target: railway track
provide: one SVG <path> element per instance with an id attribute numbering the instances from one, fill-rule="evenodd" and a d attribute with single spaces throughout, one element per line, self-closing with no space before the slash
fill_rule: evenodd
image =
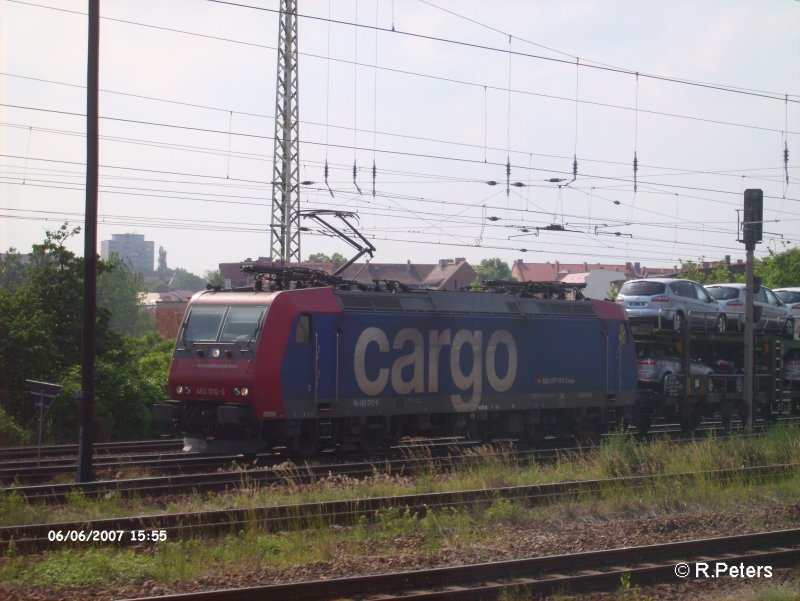
<path id="1" fill-rule="evenodd" d="M 180 454 L 180 448 L 176 447 L 167 451 L 152 453 L 140 452 L 136 454 L 123 451 L 112 456 L 96 455 L 94 459 L 94 470 L 101 478 L 110 477 L 117 479 L 126 471 L 144 472 L 160 474 L 177 474 L 196 473 L 201 470 L 227 468 L 247 469 L 275 464 L 286 460 L 287 456 L 278 451 L 266 452 L 251 456 L 239 454 Z M 0 484 L 27 484 L 44 482 L 75 473 L 77 469 L 76 457 L 57 456 L 40 460 L 29 458 L 5 461 L 0 468 Z M 478 445 L 478 441 L 467 441 L 455 438 L 417 440 L 397 446 L 389 453 L 382 453 L 382 457 L 397 457 L 404 451 L 412 452 L 416 449 L 447 453 L 458 447 L 470 447 Z M 147 445 L 142 444 L 139 448 L 145 449 Z"/>
<path id="2" fill-rule="evenodd" d="M 256 468 L 252 465 L 234 464 L 241 469 L 191 474 L 181 474 L 125 479 L 118 478 L 85 483 L 57 483 L 7 487 L 1 490 L 23 496 L 27 501 L 52 504 L 64 503 L 70 495 L 79 492 L 88 498 L 114 494 L 121 498 L 140 497 L 153 497 L 189 493 L 200 490 L 204 492 L 217 491 L 246 487 L 264 487 L 291 481 L 297 484 L 307 484 L 331 475 L 359 478 L 377 474 L 412 474 L 420 469 L 428 469 L 433 467 L 439 471 L 451 470 L 475 462 L 486 461 L 486 455 L 474 456 L 448 454 L 428 455 L 429 447 L 419 447 L 426 452 L 417 458 L 393 459 L 388 458 L 362 462 L 341 461 L 334 463 Z M 547 461 L 576 452 L 590 450 L 594 447 L 570 447 L 502 453 L 504 457 L 523 463 Z"/>
<path id="3" fill-rule="evenodd" d="M 170 439 L 166 440 L 151 440 L 104 443 L 96 443 L 93 448 L 96 456 L 146 452 L 159 452 L 180 451 L 183 447 L 183 441 L 178 439 Z M 7 461 L 28 459 L 33 460 L 40 456 L 44 458 L 53 457 L 76 457 L 78 449 L 77 444 L 64 444 L 62 445 L 45 445 L 41 447 L 26 446 L 22 447 L 0 447 L 0 460 L 4 465 Z"/>
<path id="4" fill-rule="evenodd" d="M 335 475 L 359 478 L 380 473 L 391 475 L 398 474 L 410 475 L 418 470 L 433 467 L 440 471 L 452 470 L 475 461 L 486 460 L 485 454 L 479 457 L 453 454 L 459 449 L 454 440 L 433 445 L 426 443 L 407 445 L 403 448 L 410 457 L 396 460 L 397 452 L 363 462 L 348 461 L 346 457 L 333 463 L 318 464 L 308 463 L 296 468 L 274 467 L 276 463 L 283 462 L 284 457 L 274 454 L 266 454 L 247 460 L 241 456 L 183 456 L 174 464 L 175 457 L 150 461 L 139 458 L 137 465 L 150 471 L 167 471 L 165 475 L 123 478 L 124 471 L 111 469 L 114 464 L 107 464 L 99 473 L 113 476 L 88 483 L 67 483 L 23 484 L 16 478 L 13 486 L 0 487 L 0 492 L 14 493 L 33 503 L 57 504 L 66 502 L 70 495 L 77 493 L 89 498 L 113 494 L 123 498 L 149 498 L 190 493 L 198 491 L 208 492 L 247 487 L 262 487 L 283 483 L 290 479 L 294 483 L 307 484 L 326 476 Z M 585 453 L 597 450 L 598 446 L 573 446 L 523 450 L 500 450 L 502 457 L 522 464 L 550 461 L 576 453 Z M 199 471 L 209 467 L 216 471 Z M 688 442 L 694 439 L 677 439 Z M 418 450 L 420 457 L 413 458 Z"/>
<path id="5" fill-rule="evenodd" d="M 93 462 L 94 472 L 102 477 L 116 477 L 127 471 L 158 473 L 195 473 L 199 471 L 217 469 L 229 466 L 242 466 L 258 460 L 248 460 L 240 455 L 201 455 L 197 454 L 185 455 L 175 453 L 167 455 L 140 455 L 127 457 L 123 459 L 118 457 L 107 459 L 96 457 Z M 70 459 L 45 465 L 26 465 L 16 465 L 0 468 L 0 484 L 45 482 L 61 476 L 76 474 L 77 464 Z M 275 454 L 261 456 L 262 460 L 274 460 Z"/>
<path id="6" fill-rule="evenodd" d="M 532 599 L 546 594 L 617 589 L 625 577 L 631 585 L 659 582 L 680 583 L 695 579 L 703 573 L 717 575 L 719 569 L 739 569 L 796 565 L 800 560 L 800 528 L 734 536 L 692 540 L 626 548 L 608 549 L 588 552 L 385 574 L 176 594 L 125 600 L 135 601 L 247 601 L 376 599 L 376 592 L 380 591 L 380 599 L 387 601 L 451 601 L 496 599 L 502 594 L 519 594 Z M 689 574 L 683 579 L 676 574 Z"/>
<path id="7" fill-rule="evenodd" d="M 86 494 L 94 494 L 94 490 L 109 492 L 109 487 L 101 483 L 107 479 L 119 480 L 128 471 L 165 475 L 196 474 L 203 470 L 217 470 L 225 468 L 250 469 L 274 464 L 285 459 L 280 453 L 272 452 L 249 457 L 238 454 L 216 455 L 180 454 L 181 442 L 177 440 L 164 441 L 145 441 L 126 443 L 110 443 L 100 446 L 95 455 L 94 468 L 100 479 L 98 487 L 85 489 Z M 42 483 L 73 475 L 77 469 L 76 459 L 65 454 L 75 445 L 58 445 L 44 448 L 53 455 L 32 460 L 30 447 L 0 449 L 0 484 L 13 485 L 30 498 L 49 496 L 32 488 L 29 496 L 20 485 Z M 393 453 L 383 455 L 389 458 L 397 456 L 400 451 L 410 451 L 416 448 L 434 450 L 439 449 L 449 453 L 456 446 L 474 446 L 479 443 L 458 439 L 441 439 L 437 440 L 425 440 L 410 444 L 399 445 Z M 681 435 L 680 429 L 671 424 L 663 424 L 651 429 L 652 436 Z M 724 438 L 722 423 L 711 421 L 698 430 L 699 434 L 714 434 Z M 51 497 L 58 498 L 58 486 L 53 485 Z M 593 447 L 567 447 L 567 450 L 586 450 Z M 127 485 L 120 488 L 122 493 L 133 488 Z M 20 453 L 25 458 L 9 459 Z M 144 486 L 139 488 L 143 494 L 148 494 Z M 216 481 L 208 473 L 208 482 Z M 196 481 L 199 485 L 204 480 L 201 476 Z"/>
<path id="8" fill-rule="evenodd" d="M 189 537 L 205 537 L 236 533 L 251 527 L 272 531 L 333 524 L 352 525 L 362 516 L 373 518 L 377 512 L 393 508 L 422 515 L 433 509 L 482 506 L 498 499 L 523 502 L 530 505 L 599 495 L 604 491 L 615 489 L 631 490 L 657 484 L 670 486 L 702 479 L 761 481 L 794 474 L 800 469 L 800 464 L 787 464 L 703 472 L 644 476 L 597 480 L 574 481 L 547 484 L 372 498 L 236 509 L 150 515 L 80 521 L 11 526 L 0 528 L 0 552 L 6 552 L 12 540 L 17 552 L 30 553 L 59 548 L 72 544 L 85 545 L 90 542 L 100 545 L 142 542 L 137 533 L 163 532 L 159 540 L 177 540 Z M 94 537 L 94 533 L 117 533 L 111 538 Z"/>

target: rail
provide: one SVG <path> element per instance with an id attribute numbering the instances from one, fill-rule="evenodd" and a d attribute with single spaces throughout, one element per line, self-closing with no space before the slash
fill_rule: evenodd
<path id="1" fill-rule="evenodd" d="M 565 591 L 605 590 L 618 588 L 623 577 L 635 585 L 651 582 L 684 582 L 699 574 L 698 567 L 720 564 L 746 567 L 792 565 L 800 559 L 800 529 L 785 530 L 621 548 L 412 571 L 231 589 L 174 594 L 145 598 L 149 601 L 240 601 L 319 600 L 370 597 L 379 591 L 383 600 L 449 601 L 496 598 L 501 594 L 523 594 L 528 598 Z M 688 571 L 688 577 L 680 577 Z"/>
<path id="2" fill-rule="evenodd" d="M 410 511 L 422 515 L 435 508 L 451 508 L 479 506 L 500 499 L 524 502 L 531 505 L 601 494 L 605 491 L 618 489 L 631 490 L 657 484 L 668 485 L 703 479 L 755 481 L 796 474 L 800 464 L 776 465 L 698 472 L 636 476 L 609 479 L 573 481 L 545 484 L 370 498 L 248 508 L 134 516 L 117 518 L 9 526 L 0 528 L 0 552 L 6 552 L 13 539 L 16 552 L 28 553 L 63 547 L 71 543 L 86 545 L 85 540 L 56 537 L 51 533 L 106 531 L 164 531 L 168 541 L 185 537 L 210 536 L 234 533 L 254 525 L 266 531 L 280 531 L 289 528 L 304 528 L 326 524 L 351 525 L 362 516 L 373 518 L 377 512 L 393 508 Z M 118 540 L 101 540 L 94 543 L 99 545 L 126 542 Z"/>

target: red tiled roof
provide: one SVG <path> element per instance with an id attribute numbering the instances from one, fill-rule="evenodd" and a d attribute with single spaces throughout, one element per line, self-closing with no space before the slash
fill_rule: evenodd
<path id="1" fill-rule="evenodd" d="M 465 260 L 461 259 L 456 262 L 445 261 L 435 264 L 397 263 L 356 263 L 348 267 L 341 275 L 344 279 L 355 280 L 363 284 L 371 285 L 374 280 L 392 280 L 415 288 L 456 289 L 469 286 L 477 277 L 475 270 Z M 240 271 L 241 263 L 223 263 L 219 265 L 222 278 L 230 280 L 232 287 L 247 286 L 248 276 Z M 329 263 L 319 263 L 303 262 L 290 265 L 322 271 L 331 274 L 340 266 Z M 260 259 L 253 263 L 272 264 L 269 260 Z"/>

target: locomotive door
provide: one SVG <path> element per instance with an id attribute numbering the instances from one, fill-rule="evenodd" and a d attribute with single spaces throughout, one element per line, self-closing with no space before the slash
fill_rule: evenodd
<path id="1" fill-rule="evenodd" d="M 334 320 L 333 316 L 319 313 L 315 318 L 314 340 L 316 349 L 315 360 L 316 371 L 315 387 L 317 407 L 321 411 L 331 411 L 335 409 L 335 389 L 337 365 L 337 342 L 338 334 L 335 333 Z"/>
<path id="2" fill-rule="evenodd" d="M 315 322 L 313 323 L 310 315 L 302 314 L 298 319 L 294 332 L 294 343 L 298 346 L 291 367 L 292 378 L 295 388 L 300 393 L 306 407 L 308 402 L 316 399 L 318 394 L 317 377 L 318 354 L 317 345 L 317 337 L 314 331 Z"/>
<path id="3" fill-rule="evenodd" d="M 295 342 L 300 349 L 291 367 L 292 377 L 302 391 L 302 396 L 305 400 L 305 406 L 314 412 L 328 412 L 333 408 L 334 352 L 330 324 L 326 323 L 331 317 L 319 313 L 314 315 L 302 314 L 298 319 L 295 330 Z"/>
<path id="4" fill-rule="evenodd" d="M 605 357 L 606 361 L 605 370 L 605 378 L 606 382 L 605 386 L 607 398 L 616 397 L 620 393 L 622 378 L 622 347 L 627 341 L 627 329 L 624 324 L 619 324 L 612 322 L 605 322 L 603 325 L 603 336 L 605 344 Z"/>

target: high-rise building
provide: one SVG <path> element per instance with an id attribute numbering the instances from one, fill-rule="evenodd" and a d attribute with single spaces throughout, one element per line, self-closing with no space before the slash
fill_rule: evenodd
<path id="1" fill-rule="evenodd" d="M 154 241 L 145 241 L 144 235 L 136 234 L 112 234 L 112 240 L 101 240 L 101 258 L 106 261 L 114 254 L 124 261 L 129 261 L 134 271 L 146 275 L 152 274 L 154 270 Z"/>

